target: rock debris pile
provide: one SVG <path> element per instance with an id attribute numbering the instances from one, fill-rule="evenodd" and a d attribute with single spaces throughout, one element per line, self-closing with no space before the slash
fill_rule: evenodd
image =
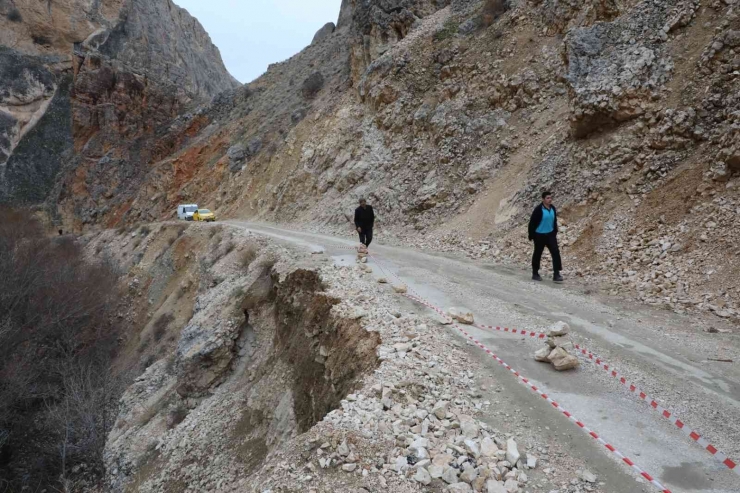
<path id="1" fill-rule="evenodd" d="M 560 321 L 548 329 L 547 334 L 546 346 L 537 351 L 534 356 L 535 361 L 551 363 L 554 368 L 558 371 L 564 371 L 577 368 L 579 365 L 579 360 L 574 356 L 568 353 L 566 347 L 574 347 L 568 336 L 570 328 L 567 323 Z"/>

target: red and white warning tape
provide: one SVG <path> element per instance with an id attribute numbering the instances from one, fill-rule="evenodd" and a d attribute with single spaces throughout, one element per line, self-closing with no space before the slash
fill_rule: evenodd
<path id="1" fill-rule="evenodd" d="M 700 445 L 711 454 L 720 462 L 728 468 L 740 475 L 740 468 L 737 463 L 729 458 L 710 443 L 696 431 L 688 427 L 683 421 L 676 417 L 674 412 L 659 405 L 657 401 L 649 396 L 635 385 L 629 381 L 610 365 L 600 358 L 578 344 L 574 344 L 575 348 L 590 361 L 594 363 L 597 367 L 603 369 L 642 400 L 649 402 L 649 406 L 681 430 L 687 436 Z"/>
<path id="2" fill-rule="evenodd" d="M 656 487 L 663 493 L 672 493 L 652 476 L 635 464 L 632 460 L 625 456 L 617 449 L 612 445 L 607 442 L 595 432 L 589 429 L 584 423 L 539 389 L 517 371 L 510 366 L 488 348 L 472 336 L 460 326 L 453 321 L 441 310 L 425 300 L 409 294 L 405 294 L 406 297 L 431 308 L 447 318 L 455 328 L 471 341 L 508 370 L 530 389 L 544 399 L 594 439 L 610 451 L 619 457 L 619 459 Z"/>
<path id="3" fill-rule="evenodd" d="M 687 436 L 700 445 L 726 467 L 740 475 L 740 468 L 738 464 L 718 449 L 696 431 L 690 428 L 681 420 L 676 417 L 674 412 L 659 405 L 655 399 L 651 398 L 619 373 L 610 365 L 580 345 L 574 344 L 575 348 L 590 361 L 606 371 L 641 399 L 649 403 L 650 407 L 655 410 L 662 416 L 667 419 L 677 427 Z M 479 324 L 474 325 L 479 328 L 524 335 L 534 338 L 543 339 L 547 337 L 546 333 Z M 448 315 L 442 310 L 428 302 L 412 289 L 407 287 L 410 293 L 405 296 L 435 311 L 448 320 Z M 382 264 L 377 257 L 369 255 L 386 275 L 389 274 L 400 282 L 406 284 L 392 270 L 384 268 Z M 454 324 L 456 328 L 466 334 L 460 327 Z M 472 341 L 482 347 L 476 340 Z"/>

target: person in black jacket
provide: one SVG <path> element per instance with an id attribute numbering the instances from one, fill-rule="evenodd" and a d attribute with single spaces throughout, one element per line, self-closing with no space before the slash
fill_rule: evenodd
<path id="1" fill-rule="evenodd" d="M 542 203 L 535 208 L 530 219 L 528 230 L 529 240 L 534 242 L 534 251 L 532 259 L 532 279 L 536 281 L 542 281 L 539 273 L 541 257 L 545 247 L 547 247 L 552 257 L 554 273 L 553 281 L 558 282 L 563 282 L 563 277 L 559 274 L 562 269 L 562 264 L 557 239 L 558 228 L 557 217 L 557 210 L 552 204 L 552 195 L 550 191 L 542 193 Z"/>
<path id="2" fill-rule="evenodd" d="M 375 218 L 372 206 L 369 206 L 363 197 L 359 201 L 360 206 L 355 211 L 355 216 L 354 220 L 356 229 L 359 234 L 360 242 L 368 248 L 373 238 L 373 230 Z"/>

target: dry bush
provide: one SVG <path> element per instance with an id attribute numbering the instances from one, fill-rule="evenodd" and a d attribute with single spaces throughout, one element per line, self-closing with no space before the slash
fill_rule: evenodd
<path id="1" fill-rule="evenodd" d="M 6 15 L 7 19 L 12 22 L 19 23 L 23 21 L 22 15 L 21 14 L 18 10 L 18 9 L 14 7 L 10 9 L 10 10 Z"/>
<path id="2" fill-rule="evenodd" d="M 259 251 L 257 245 L 249 243 L 240 254 L 239 259 L 239 265 L 246 270 L 257 257 Z"/>
<path id="3" fill-rule="evenodd" d="M 482 18 L 482 22 L 486 27 L 491 25 L 510 8 L 509 0 L 486 0 L 481 14 Z"/>
<path id="4" fill-rule="evenodd" d="M 168 412 L 167 419 L 167 425 L 168 429 L 172 429 L 184 421 L 188 414 L 188 409 L 182 403 L 178 403 L 170 408 Z"/>
<path id="5" fill-rule="evenodd" d="M 151 230 L 149 226 L 148 225 L 144 225 L 139 229 L 139 233 L 144 236 L 148 236 L 151 232 Z"/>
<path id="6" fill-rule="evenodd" d="M 169 326 L 175 319 L 174 315 L 170 313 L 166 313 L 159 316 L 153 325 L 153 337 L 156 342 L 161 341 L 165 334 Z"/>
<path id="7" fill-rule="evenodd" d="M 23 211 L 0 210 L 0 249 L 3 253 L 0 257 L 0 436 L 5 437 L 0 456 L 9 458 L 0 465 L 0 477 L 7 478 L 10 491 L 26 485 L 16 472 L 22 469 L 42 487 L 56 488 L 60 477 L 66 481 L 68 471 L 73 465 L 84 462 L 102 471 L 102 448 L 122 387 L 122 381 L 112 376 L 111 363 L 117 344 L 118 331 L 109 323 L 117 273 L 109 263 L 90 264 L 85 261 L 82 247 L 71 237 L 46 237 L 40 223 Z"/>
<path id="8" fill-rule="evenodd" d="M 325 80 L 321 72 L 317 71 L 309 76 L 303 83 L 301 89 L 304 98 L 309 99 L 314 99 L 324 86 Z"/>

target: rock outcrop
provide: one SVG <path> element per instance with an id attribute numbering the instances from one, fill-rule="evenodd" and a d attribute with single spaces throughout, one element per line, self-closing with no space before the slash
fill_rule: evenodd
<path id="1" fill-rule="evenodd" d="M 134 174 L 154 156 L 138 156 L 140 149 L 131 149 L 144 132 L 153 136 L 172 121 L 187 105 L 207 101 L 218 93 L 238 86 L 237 81 L 227 73 L 217 50 L 200 24 L 185 11 L 168 0 L 145 1 L 133 0 L 90 3 L 70 0 L 43 5 L 28 3 L 0 5 L 0 202 L 19 204 L 37 204 L 46 200 L 59 183 L 62 169 L 74 174 L 88 174 L 79 164 L 102 159 L 109 150 L 127 160 L 124 176 Z M 103 141 L 89 142 L 102 131 L 109 136 Z M 105 182 L 111 185 L 119 180 L 107 176 Z M 112 156 L 108 162 L 114 162 L 119 156 Z"/>

